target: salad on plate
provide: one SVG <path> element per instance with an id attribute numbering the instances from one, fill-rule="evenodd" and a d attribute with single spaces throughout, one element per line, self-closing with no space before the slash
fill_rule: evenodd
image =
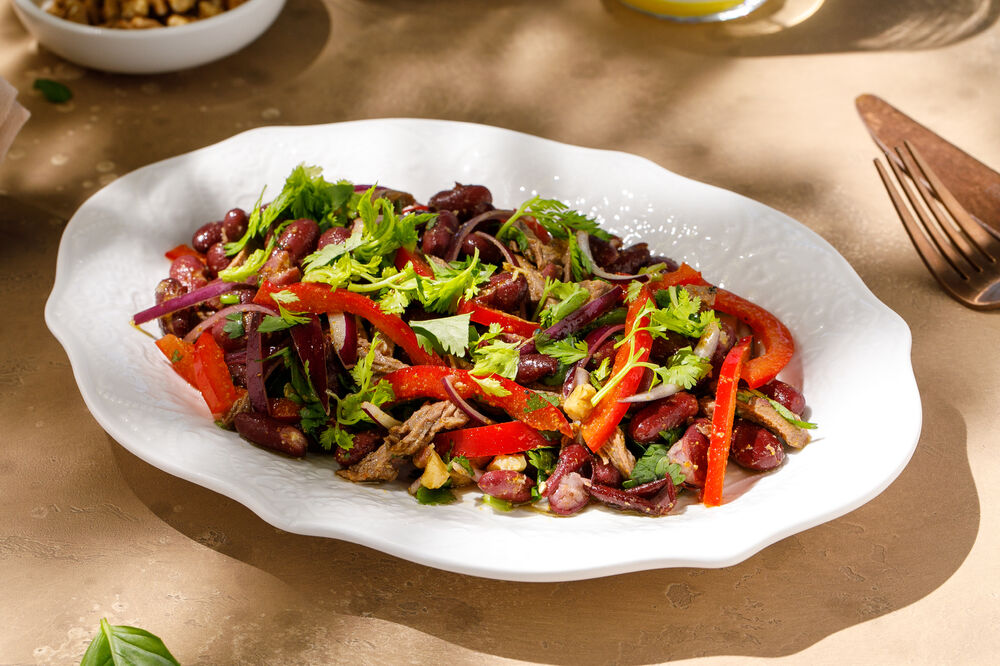
<path id="1" fill-rule="evenodd" d="M 503 510 L 521 505 L 569 516 L 593 503 L 649 515 L 669 514 L 680 492 L 695 492 L 706 506 L 721 505 L 728 462 L 762 473 L 781 467 L 787 447 L 802 448 L 810 439 L 803 394 L 776 377 L 795 354 L 792 334 L 776 316 L 746 299 L 713 285 L 691 266 L 652 254 L 645 243 L 628 245 L 561 201 L 535 196 L 513 209 L 496 208 L 487 186 L 455 184 L 420 203 L 404 191 L 325 179 L 319 168 L 300 165 L 291 172 L 279 194 L 264 205 L 264 193 L 248 213 L 238 207 L 196 229 L 190 242 L 166 251 L 170 274 L 155 286 L 155 305 L 133 316 L 135 326 L 157 321 L 162 332 L 155 342 L 174 371 L 199 391 L 217 424 L 254 444 L 287 456 L 332 455 L 342 468 L 337 475 L 354 482 L 403 482 L 421 504 L 452 503 L 464 489 L 477 489 L 486 503 Z"/>

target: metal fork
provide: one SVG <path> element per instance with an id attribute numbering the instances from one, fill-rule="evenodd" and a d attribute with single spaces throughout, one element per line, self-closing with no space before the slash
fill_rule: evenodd
<path id="1" fill-rule="evenodd" d="M 911 143 L 905 142 L 903 148 L 896 147 L 896 152 L 904 168 L 886 152 L 886 158 L 899 184 L 897 189 L 880 160 L 875 160 L 876 168 L 912 242 L 927 268 L 949 295 L 970 308 L 984 310 L 1000 308 L 1000 242 L 972 217 L 943 185 Z M 910 204 L 909 210 L 898 189 L 903 191 Z"/>

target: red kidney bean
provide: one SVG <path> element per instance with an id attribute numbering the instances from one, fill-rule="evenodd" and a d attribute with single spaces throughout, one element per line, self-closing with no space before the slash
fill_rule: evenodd
<path id="1" fill-rule="evenodd" d="M 285 227 L 278 239 L 277 247 L 288 252 L 294 264 L 298 264 L 301 259 L 315 250 L 320 234 L 318 224 L 312 220 L 302 218 L 292 222 Z"/>
<path id="2" fill-rule="evenodd" d="M 563 270 L 557 265 L 552 263 L 548 263 L 540 271 L 543 277 L 551 279 L 561 279 L 563 275 Z"/>
<path id="3" fill-rule="evenodd" d="M 189 291 L 202 287 L 208 282 L 208 277 L 206 267 L 199 258 L 191 255 L 183 255 L 173 260 L 169 272 L 170 277 L 174 279 L 182 285 Z"/>
<path id="4" fill-rule="evenodd" d="M 359 462 L 366 456 L 377 448 L 383 443 L 385 432 L 377 429 L 363 431 L 352 435 L 353 445 L 351 449 L 344 449 L 338 446 L 335 448 L 334 457 L 337 462 L 344 467 L 348 467 Z"/>
<path id="5" fill-rule="evenodd" d="M 294 457 L 301 457 L 305 455 L 308 444 L 307 440 L 303 434 L 297 427 L 283 423 L 264 415 L 252 412 L 237 414 L 234 420 L 234 424 L 238 433 L 245 439 L 253 443 L 273 451 L 282 452 Z"/>
<path id="6" fill-rule="evenodd" d="M 223 240 L 222 235 L 222 222 L 209 222 L 198 228 L 194 233 L 191 241 L 193 249 L 199 252 L 204 253 L 208 251 L 211 246 Z"/>
<path id="7" fill-rule="evenodd" d="M 373 198 L 384 198 L 393 203 L 394 210 L 398 212 L 415 203 L 415 199 L 411 193 L 387 188 L 378 187 L 373 194 Z"/>
<path id="8" fill-rule="evenodd" d="M 685 484 L 697 487 L 703 486 L 707 469 L 707 459 L 710 440 L 711 423 L 708 419 L 700 418 L 693 422 L 687 429 L 682 436 L 668 451 L 668 460 L 672 463 L 679 464 L 685 475 Z"/>
<path id="9" fill-rule="evenodd" d="M 246 233 L 248 226 L 248 217 L 246 212 L 240 208 L 233 208 L 227 212 L 222 221 L 222 232 L 223 240 L 229 242 L 233 242 L 240 239 Z"/>
<path id="10" fill-rule="evenodd" d="M 351 234 L 351 230 L 345 227 L 332 227 L 322 233 L 319 237 L 316 248 L 317 251 L 322 249 L 328 245 L 335 244 L 341 244 L 347 241 Z"/>
<path id="11" fill-rule="evenodd" d="M 571 472 L 562 479 L 558 486 L 548 497 L 549 507 L 552 512 L 561 515 L 570 515 L 583 509 L 590 502 L 590 495 L 588 481 L 577 472 Z"/>
<path id="12" fill-rule="evenodd" d="M 260 277 L 262 281 L 266 279 L 275 285 L 281 286 L 297 282 L 301 277 L 301 272 L 299 268 L 293 265 L 291 255 L 285 250 L 277 250 L 273 252 L 259 272 Z"/>
<path id="13" fill-rule="evenodd" d="M 477 215 L 492 209 L 492 195 L 488 188 L 481 185 L 464 185 L 457 183 L 452 189 L 438 192 L 429 199 L 428 204 L 434 210 L 448 210 L 452 212 L 462 221 L 468 220 Z"/>
<path id="14" fill-rule="evenodd" d="M 234 339 L 225 330 L 225 326 L 230 323 L 228 319 L 222 319 L 211 326 L 210 331 L 217 342 L 224 352 L 228 352 L 243 348 L 246 344 L 246 338 L 242 335 Z"/>
<path id="15" fill-rule="evenodd" d="M 672 483 L 671 477 L 666 477 L 635 486 L 626 490 L 627 493 L 645 498 L 649 498 L 658 494 L 668 483 Z"/>
<path id="16" fill-rule="evenodd" d="M 198 324 L 197 314 L 193 308 L 185 308 L 159 318 L 160 329 L 165 334 L 171 334 L 182 337 Z M 181 283 L 172 278 L 165 278 L 158 283 L 155 289 L 155 304 L 160 304 L 184 294 L 188 291 Z"/>
<path id="17" fill-rule="evenodd" d="M 227 366 L 235 386 L 246 388 L 246 367 L 245 363 L 229 363 Z"/>
<path id="18" fill-rule="evenodd" d="M 211 246 L 206 254 L 206 263 L 207 267 L 212 274 L 216 275 L 227 267 L 232 259 L 226 254 L 224 242 L 218 242 Z"/>
<path id="19" fill-rule="evenodd" d="M 766 471 L 776 468 L 782 463 L 784 456 L 783 446 L 779 438 L 762 426 L 743 419 L 737 419 L 734 427 L 730 449 L 730 458 L 739 465 L 748 469 L 759 471 Z"/>
<path id="20" fill-rule="evenodd" d="M 697 414 L 699 407 L 697 399 L 689 393 L 681 392 L 653 402 L 639 411 L 633 418 L 629 426 L 629 433 L 633 440 L 641 444 L 646 444 L 654 442 L 660 438 L 659 433 L 676 427 L 680 425 Z"/>
<path id="21" fill-rule="evenodd" d="M 460 254 L 466 256 L 473 256 L 478 250 L 480 260 L 486 263 L 498 265 L 502 264 L 504 260 L 504 256 L 498 248 L 488 240 L 473 233 L 465 237 L 460 248 Z"/>
<path id="22" fill-rule="evenodd" d="M 591 234 L 589 239 L 591 251 L 595 261 L 600 267 L 605 268 L 612 266 L 618 257 L 618 250 L 613 241 L 607 241 L 592 235 Z M 620 240 L 618 242 L 620 246 Z"/>
<path id="23" fill-rule="evenodd" d="M 526 300 L 529 294 L 527 279 L 520 273 L 515 276 L 509 272 L 503 272 L 492 276 L 487 284 L 474 299 L 478 303 L 497 310 L 510 313 L 516 312 Z"/>
<path id="24" fill-rule="evenodd" d="M 794 387 L 782 381 L 776 379 L 758 388 L 761 392 L 782 405 L 790 411 L 797 415 L 801 415 L 806 406 L 806 402 L 802 393 Z"/>
<path id="25" fill-rule="evenodd" d="M 595 457 L 592 463 L 592 471 L 591 478 L 592 482 L 611 487 L 620 487 L 623 480 L 621 473 L 614 465 L 609 462 L 605 462 Z"/>
<path id="26" fill-rule="evenodd" d="M 626 274 L 636 274 L 639 268 L 649 264 L 650 254 L 646 243 L 638 243 L 618 252 L 618 255 L 612 263 L 607 268 L 608 271 Z"/>
<path id="27" fill-rule="evenodd" d="M 666 365 L 672 355 L 680 349 L 684 347 L 692 346 L 692 340 L 681 334 L 671 331 L 666 331 L 666 337 L 658 337 L 654 339 L 651 347 L 650 356 L 651 361 L 660 365 Z"/>
<path id="28" fill-rule="evenodd" d="M 577 472 L 593 459 L 590 453 L 584 446 L 575 443 L 564 447 L 561 451 L 554 470 L 547 480 L 543 496 L 548 497 L 556 490 L 564 477 L 572 472 Z"/>
<path id="29" fill-rule="evenodd" d="M 530 384 L 539 380 L 543 377 L 552 375 L 558 371 L 560 363 L 555 358 L 537 353 L 523 354 L 519 357 L 517 374 L 515 380 L 518 384 Z"/>
<path id="30" fill-rule="evenodd" d="M 486 472 L 479 478 L 478 485 L 483 492 L 494 497 L 516 503 L 527 502 L 531 500 L 531 488 L 535 485 L 533 480 L 523 473 L 511 470 L 491 470 Z"/>
<path id="31" fill-rule="evenodd" d="M 423 234 L 421 249 L 426 254 L 444 258 L 460 225 L 457 217 L 450 210 L 441 210 L 438 214 L 432 226 L 425 230 Z"/>
<path id="32" fill-rule="evenodd" d="M 590 369 L 596 369 L 603 362 L 605 358 L 611 358 L 613 362 L 616 351 L 615 347 L 616 341 L 613 336 L 602 344 L 593 354 L 587 366 Z"/>
<path id="33" fill-rule="evenodd" d="M 671 258 L 660 255 L 651 256 L 647 265 L 662 264 L 666 265 L 664 270 L 670 272 L 674 271 L 679 268 L 679 264 Z"/>

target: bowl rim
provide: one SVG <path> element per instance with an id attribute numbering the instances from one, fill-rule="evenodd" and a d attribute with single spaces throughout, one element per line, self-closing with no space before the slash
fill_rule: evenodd
<path id="1" fill-rule="evenodd" d="M 27 13 L 33 18 L 49 25 L 56 29 L 86 37 L 96 37 L 127 42 L 142 40 L 147 42 L 154 39 L 170 39 L 170 36 L 191 35 L 210 30 L 222 28 L 224 22 L 236 21 L 251 10 L 262 6 L 267 2 L 276 2 L 283 5 L 286 0 L 248 0 L 239 6 L 211 17 L 180 26 L 167 26 L 168 32 L 155 29 L 141 29 L 131 30 L 87 25 L 81 24 L 58 17 L 43 10 L 41 4 L 46 0 L 12 0 L 14 6 Z"/>

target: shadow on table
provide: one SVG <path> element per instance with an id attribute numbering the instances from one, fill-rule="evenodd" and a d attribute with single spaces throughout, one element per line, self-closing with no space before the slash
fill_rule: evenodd
<path id="1" fill-rule="evenodd" d="M 924 394 L 924 431 L 914 458 L 898 479 L 881 495 L 849 515 L 788 538 L 733 567 L 717 570 L 665 569 L 569 583 L 531 584 L 494 581 L 434 570 L 349 543 L 285 533 L 270 526 L 233 501 L 155 469 L 114 445 L 120 470 L 139 498 L 167 523 L 196 541 L 281 579 L 299 593 L 313 623 L 334 614 L 383 619 L 484 654 L 542 663 L 636 664 L 712 655 L 779 656 L 796 653 L 839 631 L 912 604 L 940 587 L 959 567 L 972 547 L 979 526 L 979 504 L 966 456 L 965 424 L 959 412 L 934 390 Z M 865 461 L 844 461 L 844 468 L 830 474 L 846 474 Z"/>
<path id="2" fill-rule="evenodd" d="M 728 56 L 766 56 L 868 51 L 924 49 L 943 47 L 979 34 L 995 23 L 1000 14 L 1000 3 L 996 0 L 898 0 L 894 2 L 874 2 L 870 0 L 772 0 L 746 17 L 728 22 L 696 25 L 680 24 L 651 17 L 629 9 L 616 0 L 602 0 L 605 9 L 618 25 L 638 35 L 655 38 L 677 49 Z"/>

